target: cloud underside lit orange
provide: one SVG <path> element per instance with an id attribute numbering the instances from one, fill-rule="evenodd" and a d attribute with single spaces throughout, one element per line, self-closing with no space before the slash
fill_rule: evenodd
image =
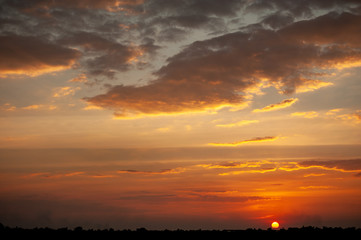
<path id="1" fill-rule="evenodd" d="M 360 29 L 359 23 L 361 16 L 343 13 L 339 15 L 331 14 L 313 19 L 301 21 L 275 31 L 271 30 L 261 30 L 251 33 L 240 31 L 193 43 L 179 53 L 168 59 L 168 64 L 164 66 L 154 73 L 156 79 L 143 86 L 113 86 L 107 93 L 91 97 L 85 98 L 90 104 L 115 111 L 117 118 L 141 115 L 164 114 L 197 111 L 228 105 L 241 104 L 250 99 L 249 95 L 258 94 L 256 89 L 266 85 L 275 87 L 282 94 L 309 92 L 324 87 L 332 86 L 334 84 L 324 80 L 334 72 L 347 68 L 360 66 L 361 54 L 359 50 L 360 44 L 354 40 L 355 31 Z M 278 104 L 255 110 L 256 112 L 271 111 L 292 105 L 298 99 L 290 99 Z M 323 31 L 311 31 L 315 25 L 321 28 L 326 21 L 335 23 L 334 29 L 327 28 Z M 332 35 L 338 30 L 343 32 L 343 38 L 338 34 Z"/>
<path id="2" fill-rule="evenodd" d="M 13 35 L 8 36 L 0 36 L 0 50 L 1 54 L 0 59 L 0 76 L 15 75 L 22 75 L 37 76 L 42 74 L 65 70 L 72 67 L 80 56 L 80 52 L 74 49 L 67 48 L 33 37 L 29 37 Z"/>
<path id="3" fill-rule="evenodd" d="M 241 141 L 234 142 L 228 143 L 208 143 L 208 145 L 214 146 L 218 146 L 233 147 L 238 146 L 243 144 L 252 143 L 265 142 L 270 141 L 274 141 L 278 139 L 278 137 L 274 136 L 267 136 L 265 137 L 258 137 Z"/>

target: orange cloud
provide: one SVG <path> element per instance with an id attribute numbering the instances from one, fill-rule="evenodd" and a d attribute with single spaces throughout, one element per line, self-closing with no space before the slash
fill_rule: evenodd
<path id="1" fill-rule="evenodd" d="M 326 189 L 335 188 L 332 186 L 316 186 L 313 185 L 309 186 L 302 186 L 298 188 L 306 190 L 311 189 L 319 190 L 322 189 Z"/>
<path id="2" fill-rule="evenodd" d="M 82 73 L 83 74 L 80 74 L 76 77 L 72 79 L 71 79 L 67 82 L 74 82 L 83 83 L 87 83 L 88 81 L 86 74 Z"/>
<path id="3" fill-rule="evenodd" d="M 53 105 L 37 104 L 33 104 L 35 105 L 31 105 L 24 107 L 23 107 L 20 109 L 27 110 L 49 110 L 49 111 L 57 109 L 57 106 Z"/>
<path id="4" fill-rule="evenodd" d="M 355 111 L 356 112 L 345 114 L 339 115 L 335 118 L 340 119 L 346 121 L 350 121 L 350 122 L 358 124 L 359 123 L 361 123 L 361 110 L 359 110 Z"/>
<path id="5" fill-rule="evenodd" d="M 207 145 L 216 146 L 231 146 L 229 147 L 237 146 L 248 143 L 253 143 L 269 141 L 274 141 L 279 137 L 273 136 L 267 136 L 265 137 L 258 137 L 246 140 L 236 142 L 228 143 L 210 143 Z"/>
<path id="6" fill-rule="evenodd" d="M 16 110 L 16 106 L 11 105 L 13 104 L 7 103 L 2 104 L 4 105 L 0 105 L 0 111 L 4 111 L 11 112 Z"/>
<path id="7" fill-rule="evenodd" d="M 297 99 L 299 98 L 290 98 L 292 99 L 287 99 L 283 100 L 279 103 L 269 105 L 261 109 L 256 109 L 252 111 L 254 112 L 264 112 L 273 111 L 281 109 L 286 108 L 292 105 L 299 100 Z"/>
<path id="8" fill-rule="evenodd" d="M 199 167 L 211 170 L 213 169 L 217 170 L 224 170 L 221 172 L 217 171 L 218 175 L 224 176 L 231 175 L 236 175 L 246 173 L 263 173 L 279 171 L 284 171 L 288 172 L 304 170 L 309 170 L 308 173 L 304 174 L 303 177 L 320 177 L 326 175 L 325 173 L 313 172 L 311 170 L 319 170 L 332 171 L 346 173 L 355 173 L 356 175 L 361 173 L 361 160 L 357 159 L 353 160 L 331 160 L 319 161 L 315 160 L 307 161 L 294 162 L 290 161 L 255 161 L 233 162 L 227 162 L 215 164 L 200 164 L 196 166 Z"/>
<path id="9" fill-rule="evenodd" d="M 53 97 L 57 98 L 64 97 L 70 95 L 74 95 L 76 91 L 80 90 L 80 87 L 76 87 L 64 86 L 66 87 L 61 87 L 54 89 Z"/>
<path id="10" fill-rule="evenodd" d="M 320 168 L 326 170 L 334 171 L 347 172 L 357 172 L 355 173 L 361 172 L 361 160 L 359 159 L 356 159 L 352 160 L 339 160 L 321 161 L 313 160 L 300 162 L 298 165 L 301 168 Z"/>
<path id="11" fill-rule="evenodd" d="M 344 110 L 345 109 L 339 108 L 335 109 L 332 109 L 327 112 L 326 115 L 331 116 L 333 116 L 340 112 Z"/>
<path id="12" fill-rule="evenodd" d="M 296 92 L 299 93 L 314 91 L 320 88 L 334 85 L 334 84 L 330 82 L 326 82 L 318 80 L 303 79 L 303 83 L 299 86 L 297 87 Z"/>
<path id="13" fill-rule="evenodd" d="M 318 117 L 319 114 L 317 112 L 313 111 L 308 111 L 310 112 L 295 112 L 291 114 L 291 116 L 296 117 L 312 118 Z"/>

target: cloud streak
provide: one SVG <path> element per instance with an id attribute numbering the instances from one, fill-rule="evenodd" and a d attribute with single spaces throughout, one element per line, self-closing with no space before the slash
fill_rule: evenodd
<path id="1" fill-rule="evenodd" d="M 245 140 L 235 142 L 227 143 L 208 143 L 208 145 L 214 146 L 218 146 L 233 147 L 248 143 L 257 143 L 261 142 L 274 141 L 278 139 L 278 137 L 274 136 L 267 136 L 265 137 L 258 137 Z"/>
<path id="2" fill-rule="evenodd" d="M 247 125 L 255 123 L 257 123 L 260 121 L 258 120 L 244 120 L 234 123 L 222 124 L 218 124 L 215 126 L 219 127 L 228 128 L 234 127 L 238 127 Z"/>
<path id="3" fill-rule="evenodd" d="M 298 98 L 293 98 L 289 99 L 286 99 L 281 101 L 281 102 L 274 104 L 269 105 L 261 109 L 256 109 L 252 111 L 254 112 L 265 112 L 274 111 L 285 108 L 289 107 L 298 101 Z"/>
<path id="4" fill-rule="evenodd" d="M 117 173 L 120 174 L 125 174 L 123 173 L 130 174 L 134 174 L 151 175 L 161 175 L 176 174 L 181 173 L 185 171 L 185 168 L 177 168 L 173 169 L 165 169 L 158 171 L 149 171 L 131 170 L 118 170 Z"/>
<path id="5" fill-rule="evenodd" d="M 314 118 L 318 117 L 319 114 L 317 112 L 313 111 L 308 111 L 310 112 L 295 112 L 290 115 L 293 117 L 300 117 L 307 118 L 311 119 L 309 118 Z"/>

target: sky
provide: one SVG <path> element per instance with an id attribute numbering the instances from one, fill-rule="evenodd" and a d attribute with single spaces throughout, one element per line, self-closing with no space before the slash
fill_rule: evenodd
<path id="1" fill-rule="evenodd" d="M 359 0 L 123 0 L 30 0 L 0 0 L 0 222 L 6 225 L 27 227 L 46 226 L 55 227 L 122 228 L 178 229 L 268 228 L 273 221 L 279 221 L 282 227 L 310 225 L 317 226 L 361 226 L 361 4 Z"/>

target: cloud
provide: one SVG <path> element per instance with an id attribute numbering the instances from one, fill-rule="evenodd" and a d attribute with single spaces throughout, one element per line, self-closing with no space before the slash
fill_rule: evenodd
<path id="1" fill-rule="evenodd" d="M 76 91 L 80 90 L 80 87 L 75 87 L 66 86 L 62 87 L 59 87 L 54 89 L 53 97 L 57 98 L 64 97 L 70 95 L 74 95 Z"/>
<path id="2" fill-rule="evenodd" d="M 331 116 L 333 116 L 337 114 L 339 112 L 344 110 L 342 108 L 338 108 L 336 109 L 332 109 L 326 112 L 326 115 Z"/>
<path id="3" fill-rule="evenodd" d="M 104 94 L 86 98 L 85 100 L 95 105 L 114 110 L 120 116 L 163 114 L 197 111 L 228 106 L 240 105 L 246 102 L 251 90 L 258 86 L 264 80 L 284 94 L 312 91 L 333 84 L 316 78 L 326 78 L 333 69 L 358 66 L 361 59 L 358 42 L 354 39 L 359 39 L 357 28 L 360 24 L 360 16 L 347 13 L 341 14 L 329 14 L 312 19 L 290 24 L 278 30 L 273 30 L 244 28 L 240 31 L 192 43 L 179 53 L 169 58 L 166 64 L 154 73 L 156 79 L 143 86 L 114 86 Z M 269 111 L 289 106 L 294 103 L 296 99 L 287 99 L 282 103 L 273 105 L 257 111 Z M 318 27 L 326 27 L 324 23 L 331 22 L 332 30 L 324 30 L 318 31 Z M 339 29 L 343 34 L 335 34 Z"/>
<path id="4" fill-rule="evenodd" d="M 234 16 L 240 8 L 242 8 L 245 2 L 245 1 L 234 0 L 230 0 L 225 3 L 222 3 L 217 0 L 183 0 L 173 1 L 153 0 L 149 0 L 145 5 L 145 10 L 151 14 L 164 13 L 168 13 L 168 15 L 176 15 L 181 14 L 185 15 L 187 14 L 205 16 L 211 15 L 220 16 Z"/>
<path id="5" fill-rule="evenodd" d="M 102 0 L 59 1 L 43 0 L 29 2 L 13 1 L 3 1 L 4 7 L 1 12 L 7 20 L 4 24 L 0 34 L 5 35 L 18 35 L 24 38 L 23 42 L 30 42 L 24 47 L 28 51 L 22 56 L 13 55 L 18 61 L 30 62 L 28 58 L 47 53 L 52 56 L 53 61 L 62 59 L 61 53 L 51 51 L 45 46 L 37 47 L 36 42 L 46 43 L 57 49 L 67 49 L 78 53 L 71 63 L 89 77 L 105 76 L 112 79 L 117 73 L 130 70 L 134 67 L 145 68 L 147 59 L 159 48 L 148 36 L 136 37 L 132 35 L 138 35 L 136 28 L 137 17 L 131 15 L 141 9 L 140 5 L 145 1 L 130 1 Z M 34 66 L 29 63 L 35 69 L 30 69 L 25 64 L 14 70 L 8 69 L 6 73 L 23 72 L 28 75 L 36 76 L 46 72 L 57 71 L 68 69 L 71 64 L 46 64 L 42 61 Z M 34 46 L 30 46 L 33 41 L 36 41 Z M 10 45 L 3 48 L 11 49 Z M 13 62 L 7 65 L 14 66 Z M 133 32 L 125 34 L 128 30 Z"/>
<path id="6" fill-rule="evenodd" d="M 16 1 L 8 1 L 10 5 L 11 5 L 23 11 L 34 15 L 47 16 L 51 15 L 51 9 L 55 8 L 76 9 L 94 9 L 92 10 L 101 9 L 106 10 L 111 12 L 124 11 L 130 13 L 134 12 L 137 6 L 145 2 L 142 0 L 95 0 L 80 0 L 76 1 L 68 0 L 59 1 L 45 0 L 40 0 L 38 1 L 33 1 L 24 3 Z"/>
<path id="7" fill-rule="evenodd" d="M 267 136 L 265 137 L 258 137 L 250 139 L 240 141 L 236 142 L 228 143 L 210 143 L 207 145 L 216 146 L 231 146 L 229 147 L 237 146 L 248 143 L 253 143 L 269 141 L 274 141 L 278 139 L 278 137 L 274 136 Z"/>
<path id="8" fill-rule="evenodd" d="M 26 110 L 47 110 L 51 111 L 57 109 L 57 106 L 53 105 L 43 104 L 35 104 L 33 105 L 29 105 L 21 108 L 21 109 Z"/>
<path id="9" fill-rule="evenodd" d="M 117 173 L 120 174 L 124 173 L 133 174 L 137 174 L 154 175 L 161 175 L 176 174 L 181 173 L 185 171 L 185 168 L 178 167 L 180 168 L 170 169 L 164 169 L 160 171 L 148 171 L 130 170 L 118 170 Z"/>
<path id="10" fill-rule="evenodd" d="M 308 111 L 310 112 L 295 112 L 291 114 L 291 116 L 296 117 L 312 118 L 314 118 L 318 117 L 319 114 L 317 112 L 313 111 Z"/>
<path id="11" fill-rule="evenodd" d="M 295 90 L 297 93 L 308 92 L 314 91 L 323 87 L 333 86 L 334 84 L 330 82 L 326 82 L 318 80 L 311 80 L 303 79 L 303 84 Z"/>
<path id="12" fill-rule="evenodd" d="M 341 120 L 345 122 L 346 123 L 358 124 L 361 123 L 361 110 L 349 110 L 342 108 L 335 108 L 337 109 L 332 109 L 326 112 L 326 116 L 331 119 Z"/>
<path id="13" fill-rule="evenodd" d="M 236 127 L 248 125 L 253 123 L 257 123 L 260 121 L 258 120 L 244 120 L 234 123 L 222 124 L 218 124 L 215 126 L 220 127 L 224 127 L 228 128 L 232 127 Z"/>
<path id="14" fill-rule="evenodd" d="M 84 172 L 78 171 L 76 172 L 58 173 L 43 172 L 31 173 L 23 176 L 23 178 L 32 178 L 36 177 L 45 178 L 58 178 L 71 177 L 80 175 L 84 175 L 86 173 Z"/>
<path id="15" fill-rule="evenodd" d="M 266 11 L 271 12 L 275 10 L 276 14 L 283 13 L 287 13 L 293 16 L 298 17 L 305 17 L 305 16 L 309 17 L 313 16 L 313 10 L 326 10 L 330 11 L 343 9 L 341 10 L 349 11 L 353 9 L 353 7 L 357 7 L 360 3 L 356 0 L 334 0 L 330 1 L 318 0 L 307 0 L 294 2 L 286 0 L 277 0 L 273 1 L 265 0 L 259 0 L 257 1 L 251 1 L 246 7 L 246 11 L 250 11 L 258 13 Z M 269 14 L 274 16 L 274 13 Z"/>
<path id="16" fill-rule="evenodd" d="M 361 172 L 361 159 L 355 159 L 351 160 L 334 160 L 324 161 L 316 160 L 304 161 L 297 164 L 301 167 L 314 168 L 312 167 L 318 168 L 322 168 L 326 170 L 330 170 L 344 172 L 357 172 L 355 173 Z"/>
<path id="17" fill-rule="evenodd" d="M 113 78 L 117 72 L 121 72 L 129 70 L 133 65 L 139 62 L 143 55 L 155 51 L 158 47 L 154 45 L 152 41 L 149 41 L 141 45 L 129 44 L 123 44 L 111 38 L 106 38 L 100 35 L 99 33 L 79 31 L 78 32 L 66 35 L 59 39 L 57 43 L 71 47 L 76 47 L 80 49 L 86 57 L 82 59 L 83 66 L 89 75 L 94 76 L 101 75 Z"/>
<path id="18" fill-rule="evenodd" d="M 342 120 L 351 122 L 356 123 L 356 124 L 361 123 L 361 110 L 358 110 L 352 113 L 344 114 L 336 116 L 337 119 L 341 119 Z"/>
<path id="19" fill-rule="evenodd" d="M 9 103 L 5 103 L 1 105 L 0 106 L 0 111 L 4 111 L 11 112 L 16 110 L 17 109 L 15 105 L 14 107 L 13 105 Z"/>
<path id="20" fill-rule="evenodd" d="M 56 71 L 59 71 L 71 68 L 75 62 L 80 56 L 80 52 L 74 49 L 67 48 L 53 44 L 45 40 L 36 37 L 13 35 L 6 36 L 0 36 L 0 75 L 5 76 L 15 74 L 23 74 L 31 76 L 35 76 Z"/>
<path id="21" fill-rule="evenodd" d="M 264 112 L 273 111 L 281 109 L 286 108 L 292 105 L 299 100 L 296 98 L 292 98 L 290 99 L 285 99 L 283 100 L 279 103 L 269 105 L 261 109 L 256 109 L 252 111 L 254 112 Z"/>
<path id="22" fill-rule="evenodd" d="M 273 86 L 282 94 L 286 94 L 313 91 L 333 84 L 324 80 L 332 70 L 360 66 L 361 62 L 360 43 L 360 15 L 355 14 L 359 3 L 355 1 L 303 1 L 299 3 L 291 3 L 285 0 L 269 1 L 245 1 L 231 0 L 224 2 L 216 0 L 180 0 L 176 1 L 146 0 L 129 1 L 103 0 L 58 1 L 43 0 L 30 2 L 14 1 L 3 1 L 7 21 L 3 25 L 2 38 L 12 38 L 6 49 L 16 46 L 20 50 L 11 55 L 10 62 L 1 61 L 0 74 L 16 74 L 39 75 L 44 73 L 63 70 L 75 66 L 85 74 L 83 78 L 74 78 L 73 81 L 89 81 L 90 77 L 105 77 L 116 79 L 121 73 L 151 65 L 150 59 L 156 54 L 162 41 L 176 42 L 194 30 L 205 30 L 204 38 L 208 39 L 192 42 L 193 38 L 187 38 L 187 45 L 179 53 L 172 56 L 148 79 L 147 85 L 128 86 L 120 84 L 112 87 L 105 93 L 85 98 L 90 105 L 113 110 L 115 118 L 162 115 L 192 112 L 204 112 L 214 109 L 229 108 L 240 109 L 248 104 L 252 94 L 257 94 L 256 90 L 262 88 L 260 83 L 266 81 L 269 86 Z M 260 22 L 247 26 L 243 20 L 239 20 L 239 26 L 229 24 L 242 13 L 258 14 L 262 12 Z M 335 12 L 316 17 L 317 8 Z M 230 32 L 229 25 L 234 27 Z"/>
<path id="23" fill-rule="evenodd" d="M 286 27 L 280 30 L 280 33 L 286 35 L 290 40 L 297 41 L 301 41 L 306 43 L 323 44 L 332 44 L 334 45 L 327 46 L 325 50 L 329 50 L 334 49 L 328 54 L 334 54 L 337 59 L 337 54 L 342 54 L 342 50 L 346 50 L 349 46 L 354 47 L 360 47 L 361 45 L 360 41 L 358 40 L 361 36 L 360 32 L 361 28 L 360 23 L 361 19 L 361 15 L 356 15 L 345 12 L 339 14 L 335 12 L 332 12 L 313 19 L 300 21 Z M 327 55 L 331 58 L 333 56 Z"/>
<path id="24" fill-rule="evenodd" d="M 264 173 L 273 172 L 278 170 L 280 165 L 284 164 L 273 161 L 244 161 L 242 162 L 226 162 L 218 164 L 202 164 L 197 166 L 202 167 L 208 169 L 222 169 L 222 172 L 217 175 L 223 176 L 236 175 L 246 173 Z"/>
<path id="25" fill-rule="evenodd" d="M 88 81 L 86 74 L 82 73 L 83 74 L 80 74 L 76 77 L 69 80 L 68 82 L 77 83 L 87 83 Z"/>
<path id="26" fill-rule="evenodd" d="M 325 189 L 335 188 L 332 186 L 325 186 L 323 185 L 319 186 L 321 185 L 316 186 L 313 185 L 309 186 L 302 186 L 298 188 L 306 190 L 313 189 L 317 190 L 324 189 L 327 190 Z"/>
<path id="27" fill-rule="evenodd" d="M 311 177 L 322 176 L 326 175 L 325 173 L 313 172 L 313 170 L 321 169 L 328 171 L 333 171 L 345 173 L 355 173 L 354 176 L 358 177 L 361 172 L 361 159 L 355 159 L 351 160 L 325 160 L 293 161 L 249 161 L 233 162 L 229 162 L 206 164 L 200 164 L 196 166 L 207 169 L 222 170 L 221 172 L 217 171 L 218 174 L 222 176 L 230 175 L 234 175 L 246 173 L 262 173 L 280 171 L 284 171 L 289 172 L 293 171 L 308 170 L 307 173 L 302 176 L 305 177 Z"/>

